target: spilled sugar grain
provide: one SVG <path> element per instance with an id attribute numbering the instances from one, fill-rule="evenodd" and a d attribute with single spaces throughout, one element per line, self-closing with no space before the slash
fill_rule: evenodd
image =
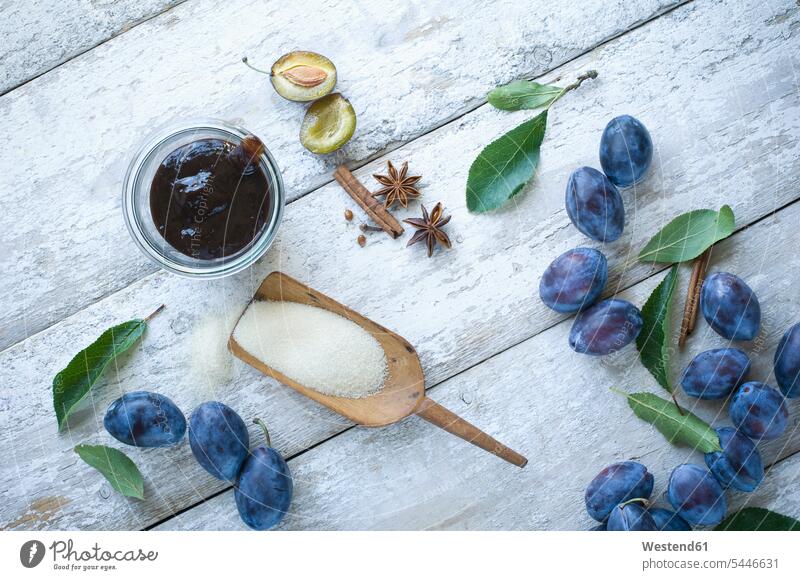
<path id="1" fill-rule="evenodd" d="M 211 315 L 200 320 L 191 331 L 190 337 L 187 342 L 188 354 L 191 363 L 188 368 L 193 385 L 199 388 L 205 397 L 209 396 L 213 398 L 217 397 L 216 391 L 234 378 L 233 356 L 228 349 L 227 342 L 240 313 L 233 309 L 225 314 Z"/>
<path id="2" fill-rule="evenodd" d="M 304 386 L 324 394 L 348 398 L 359 398 L 378 392 L 382 387 L 387 375 L 387 363 L 385 352 L 376 339 L 356 323 L 324 309 L 292 302 L 255 301 L 246 310 L 234 331 L 234 338 L 244 349 L 264 363 Z"/>

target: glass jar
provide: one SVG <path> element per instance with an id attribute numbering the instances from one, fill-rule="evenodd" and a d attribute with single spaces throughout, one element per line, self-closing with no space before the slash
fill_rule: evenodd
<path id="1" fill-rule="evenodd" d="M 282 218 L 285 201 L 284 187 L 277 163 L 265 146 L 258 159 L 258 165 L 269 186 L 269 206 L 265 224 L 249 244 L 234 254 L 212 259 L 201 259 L 184 254 L 170 245 L 158 230 L 152 216 L 150 204 L 151 186 L 157 170 L 166 157 L 180 147 L 202 139 L 219 139 L 237 145 L 247 136 L 252 134 L 239 127 L 222 121 L 204 119 L 170 126 L 160 130 L 146 140 L 133 158 L 125 177 L 123 195 L 123 209 L 126 224 L 135 243 L 146 256 L 165 270 L 187 277 L 210 279 L 231 275 L 248 267 L 264 255 L 274 240 Z"/>

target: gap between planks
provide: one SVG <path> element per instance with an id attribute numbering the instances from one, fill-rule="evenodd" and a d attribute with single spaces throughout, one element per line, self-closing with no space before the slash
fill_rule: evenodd
<path id="1" fill-rule="evenodd" d="M 113 32 L 107 37 L 73 53 L 63 60 L 53 62 L 44 66 L 48 67 L 25 78 L 16 84 L 1 91 L 0 96 L 1 97 L 23 87 L 29 83 L 53 71 L 75 59 L 89 52 L 106 43 L 123 35 L 131 30 L 148 21 L 166 14 L 175 8 L 187 2 L 189 0 L 174 0 L 176 3 L 166 7 L 159 11 L 153 13 L 135 21 L 123 24 L 116 32 Z"/>

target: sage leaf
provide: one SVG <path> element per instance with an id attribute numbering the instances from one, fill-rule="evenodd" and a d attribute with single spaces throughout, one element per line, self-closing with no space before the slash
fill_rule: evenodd
<path id="1" fill-rule="evenodd" d="M 685 444 L 704 453 L 722 450 L 720 444 L 719 437 L 712 427 L 695 415 L 686 410 L 679 410 L 675 402 L 660 397 L 650 393 L 636 393 L 627 395 L 628 404 L 637 417 L 654 425 L 671 444 L 681 443 Z"/>
<path id="2" fill-rule="evenodd" d="M 763 508 L 753 507 L 746 507 L 730 515 L 713 529 L 716 531 L 800 531 L 800 521 L 795 519 Z"/>
<path id="3" fill-rule="evenodd" d="M 669 333 L 672 297 L 676 286 L 678 265 L 673 265 L 669 272 L 653 291 L 645 303 L 641 311 L 643 322 L 643 326 L 637 338 L 636 343 L 642 363 L 662 387 L 669 392 L 673 393 L 673 388 L 669 381 L 668 371 L 669 367 L 669 352 L 667 348 L 667 344 Z"/>
<path id="4" fill-rule="evenodd" d="M 533 109 L 547 106 L 553 103 L 564 90 L 560 87 L 542 84 L 532 81 L 518 80 L 496 88 L 488 93 L 487 98 L 489 103 L 498 109 L 508 111 L 515 111 L 523 109 Z"/>
<path id="5" fill-rule="evenodd" d="M 115 490 L 128 497 L 133 497 L 139 499 L 144 499 L 143 478 L 135 463 L 124 453 L 116 449 L 102 445 L 95 446 L 82 444 L 77 446 L 73 449 L 86 463 L 100 472 Z"/>
<path id="6" fill-rule="evenodd" d="M 672 220 L 651 239 L 640 252 L 638 259 L 645 262 L 678 263 L 696 258 L 715 243 L 729 236 L 733 233 L 735 225 L 735 219 L 732 209 L 725 204 L 718 212 L 710 209 L 694 210 L 680 215 Z"/>
<path id="7" fill-rule="evenodd" d="M 533 176 L 540 157 L 540 147 L 544 137 L 547 119 L 547 110 L 519 125 L 485 147 L 473 162 L 469 170 L 467 185 L 467 206 L 470 212 L 482 213 L 498 208 L 516 195 Z"/>
<path id="8" fill-rule="evenodd" d="M 63 428 L 69 415 L 89 392 L 111 362 L 118 356 L 132 347 L 145 331 L 149 319 L 161 310 L 163 306 L 145 319 L 135 319 L 115 326 L 105 331 L 90 345 L 74 356 L 67 366 L 54 377 L 52 385 L 53 395 L 53 402 L 59 429 Z"/>

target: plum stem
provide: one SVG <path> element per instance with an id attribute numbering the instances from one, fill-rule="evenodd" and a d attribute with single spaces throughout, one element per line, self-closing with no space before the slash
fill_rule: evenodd
<path id="1" fill-rule="evenodd" d="M 263 430 L 267 446 L 271 448 L 271 440 L 269 432 L 267 427 L 263 421 L 259 418 L 255 418 L 254 423 L 256 424 Z"/>
<path id="2" fill-rule="evenodd" d="M 547 107 L 548 109 L 563 96 L 568 92 L 580 87 L 583 82 L 589 79 L 593 79 L 597 78 L 598 74 L 596 70 L 588 70 L 577 77 L 576 81 L 564 87 L 558 95 L 551 101 Z"/>
<path id="3" fill-rule="evenodd" d="M 379 231 L 377 232 L 383 231 L 383 229 L 379 227 L 370 225 L 365 223 L 362 223 L 359 227 L 359 228 L 362 232 L 373 231 Z"/>
<path id="4" fill-rule="evenodd" d="M 272 76 L 272 73 L 255 67 L 249 63 L 247 55 L 242 58 L 242 62 L 247 66 L 253 70 L 260 73 L 270 76 Z"/>
<path id="5" fill-rule="evenodd" d="M 681 416 L 684 416 L 685 414 L 678 402 L 674 392 L 670 392 L 671 396 L 674 403 L 677 409 Z"/>
<path id="6" fill-rule="evenodd" d="M 144 318 L 145 321 L 148 322 L 163 310 L 164 310 L 165 306 L 166 305 L 162 304 L 154 311 L 151 314 Z"/>
<path id="7" fill-rule="evenodd" d="M 637 498 L 633 498 L 624 502 L 620 504 L 619 505 L 620 508 L 633 503 L 641 503 L 645 505 L 645 508 L 648 504 L 648 498 L 638 497 Z"/>

